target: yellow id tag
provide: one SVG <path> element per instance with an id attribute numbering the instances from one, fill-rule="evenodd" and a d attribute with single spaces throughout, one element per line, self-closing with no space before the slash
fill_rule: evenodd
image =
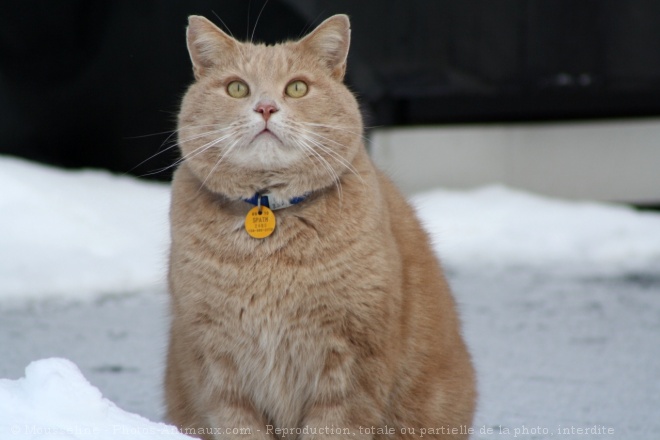
<path id="1" fill-rule="evenodd" d="M 256 206 L 249 211 L 245 220 L 245 228 L 247 232 L 251 237 L 259 239 L 265 238 L 271 235 L 274 231 L 276 224 L 275 216 L 272 210 L 265 206 Z"/>

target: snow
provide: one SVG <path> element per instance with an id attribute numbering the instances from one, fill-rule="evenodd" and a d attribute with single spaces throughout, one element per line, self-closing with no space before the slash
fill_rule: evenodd
<path id="1" fill-rule="evenodd" d="M 14 381 L 0 378 L 0 437 L 4 440 L 40 439 L 57 440 L 115 440 L 119 439 L 144 440 L 168 438 L 174 440 L 190 439 L 178 432 L 176 428 L 160 423 L 151 422 L 144 418 L 121 410 L 113 403 L 103 398 L 99 390 L 88 383 L 74 364 L 65 359 L 51 358 L 30 363 L 26 368 L 25 377 Z"/>
<path id="2" fill-rule="evenodd" d="M 660 428 L 660 215 L 609 204 L 552 199 L 496 185 L 468 191 L 437 190 L 412 197 L 415 207 L 431 235 L 448 274 L 463 320 L 464 333 L 478 370 L 480 397 L 474 439 L 513 438 L 544 439 L 554 437 L 588 439 L 621 438 L 652 439 Z M 122 439 L 188 438 L 157 422 L 163 420 L 161 381 L 167 338 L 167 297 L 164 285 L 168 231 L 169 186 L 98 171 L 64 171 L 0 155 L 0 367 L 0 385 L 0 439 Z"/>
<path id="3" fill-rule="evenodd" d="M 84 297 L 100 293 L 140 290 L 162 284 L 165 257 L 167 249 L 167 217 L 169 191 L 167 185 L 137 182 L 133 179 L 98 171 L 64 171 L 32 164 L 22 160 L 4 157 L 0 161 L 0 231 L 0 296 L 18 299 L 52 297 Z"/>
<path id="4" fill-rule="evenodd" d="M 459 191 L 437 190 L 418 195 L 413 200 L 419 215 L 436 240 L 437 251 L 448 263 L 463 266 L 472 264 L 504 267 L 534 265 L 550 270 L 560 269 L 564 274 L 569 270 L 571 274 L 618 273 L 651 268 L 660 269 L 660 218 L 657 214 L 638 212 L 632 208 L 599 203 L 556 200 L 509 189 L 501 186 L 490 186 L 472 191 Z"/>

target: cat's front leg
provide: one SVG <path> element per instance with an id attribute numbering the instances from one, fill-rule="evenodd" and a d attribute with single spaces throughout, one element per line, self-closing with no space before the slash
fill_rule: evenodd
<path id="1" fill-rule="evenodd" d="M 203 404 L 203 414 L 206 425 L 210 428 L 203 439 L 208 440 L 277 440 L 274 436 L 268 433 L 266 428 L 267 422 L 263 414 L 255 408 L 254 404 L 247 391 L 241 389 L 239 375 L 239 370 L 231 355 L 217 353 L 213 357 L 210 353 L 206 359 L 208 367 L 204 369 L 206 375 L 201 376 L 200 384 L 206 384 L 199 387 L 198 398 Z"/>
<path id="2" fill-rule="evenodd" d="M 316 395 L 307 410 L 302 424 L 303 432 L 299 440 L 337 440 L 344 439 L 365 440 L 374 438 L 374 431 L 371 427 L 380 427 L 383 419 L 382 408 L 386 399 L 387 381 L 382 374 L 383 364 L 375 359 L 363 360 L 358 368 L 355 357 L 346 354 L 342 355 L 335 351 L 328 355 L 323 372 L 318 383 Z"/>
<path id="3" fill-rule="evenodd" d="M 203 438 L 218 440 L 275 440 L 274 436 L 269 434 L 265 421 L 261 415 L 249 404 L 228 403 L 221 404 L 207 416 L 208 425 L 212 428 L 208 431 L 211 435 Z"/>
<path id="4" fill-rule="evenodd" d="M 349 439 L 366 440 L 374 438 L 374 427 L 379 427 L 381 418 L 374 406 L 376 402 L 364 400 L 364 406 L 358 405 L 356 401 L 348 401 L 343 403 L 331 404 L 319 402 L 312 407 L 303 425 L 304 434 L 300 436 L 300 440 L 345 440 Z"/>

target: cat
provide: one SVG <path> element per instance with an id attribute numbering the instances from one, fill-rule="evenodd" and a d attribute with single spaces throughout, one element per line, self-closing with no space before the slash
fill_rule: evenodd
<path id="1" fill-rule="evenodd" d="M 205 439 L 235 438 L 274 439 L 282 438 L 319 439 L 418 438 L 421 428 L 436 428 L 435 438 L 464 438 L 473 418 L 476 396 L 474 370 L 462 336 L 454 301 L 440 266 L 412 208 L 387 177 L 373 166 L 363 142 L 363 124 L 356 99 L 344 83 L 350 36 L 349 17 L 340 14 L 327 19 L 304 38 L 271 46 L 237 41 L 203 17 L 190 16 L 186 37 L 195 79 L 183 98 L 178 121 L 178 142 L 183 156 L 172 183 L 169 283 L 172 319 L 165 382 L 168 419 L 185 431 Z"/>

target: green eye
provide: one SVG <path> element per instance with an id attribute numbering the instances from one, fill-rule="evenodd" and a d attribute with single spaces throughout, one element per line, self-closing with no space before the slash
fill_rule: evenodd
<path id="1" fill-rule="evenodd" d="M 300 80 L 295 80 L 288 84 L 286 88 L 286 94 L 293 98 L 300 98 L 306 95 L 308 91 L 308 85 L 304 81 Z"/>
<path id="2" fill-rule="evenodd" d="M 227 92 L 231 97 L 236 98 L 242 98 L 247 96 L 249 92 L 249 88 L 245 82 L 238 80 L 236 80 L 229 83 L 227 87 Z"/>

